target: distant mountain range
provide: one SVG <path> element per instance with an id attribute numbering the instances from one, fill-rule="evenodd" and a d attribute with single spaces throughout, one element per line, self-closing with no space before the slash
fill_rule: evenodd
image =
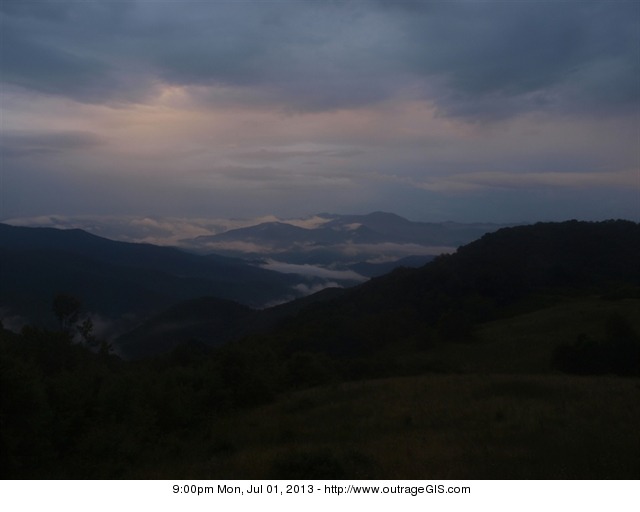
<path id="1" fill-rule="evenodd" d="M 576 296 L 640 297 L 640 224 L 626 221 L 587 222 L 569 221 L 561 223 L 545 223 L 501 229 L 459 248 L 454 254 L 441 256 L 419 269 L 400 269 L 345 291 L 340 298 L 305 309 L 271 337 L 293 349 L 319 351 L 330 354 L 349 354 L 357 356 L 383 351 L 393 346 L 430 344 L 436 341 L 470 342 L 474 327 L 479 323 L 531 310 Z"/>
<path id="2" fill-rule="evenodd" d="M 53 317 L 49 314 L 52 297 L 57 293 L 64 292 L 79 297 L 88 311 L 113 319 L 124 316 L 135 317 L 156 312 L 180 301 L 205 296 L 214 296 L 257 307 L 267 303 L 288 300 L 297 295 L 295 287 L 299 285 L 311 286 L 315 283 L 314 279 L 267 270 L 238 259 L 215 255 L 195 255 L 175 248 L 111 241 L 80 230 L 61 230 L 49 228 L 26 228 L 0 224 L 0 310 L 5 317 L 18 316 L 32 321 Z"/>
<path id="3" fill-rule="evenodd" d="M 183 301 L 207 297 L 236 302 L 246 307 L 259 308 L 290 301 L 326 288 L 352 286 L 400 267 L 419 267 L 432 260 L 436 255 L 454 251 L 456 247 L 501 227 L 494 224 L 425 223 L 413 222 L 391 213 L 376 212 L 368 215 L 345 215 L 319 214 L 307 219 L 262 222 L 209 235 L 180 240 L 180 248 L 110 240 L 79 229 L 60 229 L 0 224 L 0 315 L 5 325 L 17 327 L 23 322 L 52 323 L 51 300 L 55 294 L 63 292 L 77 296 L 83 302 L 86 312 L 94 314 L 96 326 L 105 325 L 105 332 L 118 331 Z M 105 231 L 95 219 L 86 226 L 96 231 Z M 54 219 L 58 226 L 74 224 L 68 219 Z M 149 219 L 137 223 L 159 228 Z M 193 228 L 184 228 L 186 232 L 198 232 Z"/>
<path id="4" fill-rule="evenodd" d="M 258 312 L 228 304 L 207 300 L 176 306 L 120 339 L 118 343 L 122 353 L 131 357 L 156 355 L 189 341 L 213 347 L 250 335 L 262 334 L 253 343 L 288 352 L 300 351 L 320 352 L 333 357 L 365 357 L 391 350 L 395 345 L 410 351 L 420 350 L 436 341 L 469 342 L 474 326 L 481 322 L 503 317 L 575 296 L 607 295 L 612 296 L 640 296 L 640 224 L 624 221 L 595 223 L 571 221 L 563 223 L 546 223 L 502 229 L 460 248 L 455 254 L 442 256 L 418 269 L 403 268 L 350 289 L 330 290 L 284 306 Z"/>
<path id="5" fill-rule="evenodd" d="M 117 355 L 127 359 L 138 359 L 170 352 L 185 343 L 193 343 L 211 348 L 222 346 L 229 342 L 248 335 L 265 333 L 274 328 L 283 320 L 293 316 L 303 309 L 317 302 L 323 302 L 341 296 L 344 289 L 336 288 L 328 288 L 309 296 L 266 309 L 253 309 L 235 302 L 211 297 L 204 297 L 179 303 L 157 315 L 151 317 L 130 331 L 114 340 Z"/>
<path id="6" fill-rule="evenodd" d="M 638 383 L 640 364 L 640 224 L 626 221 L 588 222 L 572 221 L 503 228 L 415 269 L 403 268 L 350 288 L 331 288 L 289 303 L 259 310 L 230 300 L 213 297 L 188 298 L 141 322 L 109 344 L 97 332 L 73 343 L 72 320 L 47 330 L 27 325 L 20 333 L 0 327 L 1 475 L 6 478 L 158 478 L 375 479 L 414 478 L 638 479 L 640 454 Z M 2 304 L 10 291 L 34 299 L 55 289 L 50 284 L 86 287 L 70 290 L 121 308 L 161 293 L 175 301 L 186 280 L 213 287 L 217 272 L 234 271 L 237 261 L 216 257 L 216 273 L 202 258 L 177 251 L 108 242 L 83 233 L 0 227 Z M 258 292 L 273 274 L 264 271 L 243 282 L 248 291 Z M 176 273 L 190 266 L 205 277 L 182 277 Z"/>
<path id="7" fill-rule="evenodd" d="M 315 215 L 313 224 L 303 226 L 284 221 L 268 222 L 226 231 L 222 233 L 181 240 L 181 246 L 200 252 L 214 252 L 228 255 L 260 258 L 266 255 L 278 261 L 301 264 L 318 264 L 323 265 L 339 263 L 346 265 L 364 262 L 373 263 L 386 262 L 408 256 L 431 256 L 453 251 L 459 246 L 478 238 L 488 232 L 494 231 L 506 225 L 483 223 L 467 224 L 450 222 L 438 223 L 413 222 L 392 213 L 376 212 L 366 215 L 336 215 L 323 213 Z"/>
<path id="8" fill-rule="evenodd" d="M 168 246 L 178 246 L 217 253 L 212 248 L 234 251 L 241 254 L 250 253 L 251 245 L 230 249 L 229 242 L 243 242 L 247 237 L 259 242 L 258 253 L 272 252 L 271 248 L 276 247 L 280 250 L 304 244 L 311 244 L 329 246 L 347 243 L 353 246 L 355 241 L 361 245 L 369 242 L 395 244 L 399 246 L 414 244 L 428 248 L 423 254 L 434 254 L 433 248 L 445 247 L 451 249 L 473 240 L 486 233 L 508 225 L 506 224 L 478 223 L 469 224 L 450 222 L 413 222 L 391 213 L 376 212 L 366 215 L 342 215 L 322 213 L 306 217 L 285 219 L 269 216 L 251 219 L 164 218 L 124 216 L 68 216 L 54 215 L 3 220 L 7 224 L 23 227 L 48 227 L 60 229 L 81 229 L 95 235 L 114 240 Z M 414 249 L 404 247 L 398 256 L 415 255 Z M 374 257 L 393 256 L 379 251 L 374 253 Z M 214 236 L 230 233 L 218 240 Z M 359 225 L 369 230 L 369 235 L 364 229 L 358 230 Z M 289 230 L 286 226 L 301 228 Z"/>

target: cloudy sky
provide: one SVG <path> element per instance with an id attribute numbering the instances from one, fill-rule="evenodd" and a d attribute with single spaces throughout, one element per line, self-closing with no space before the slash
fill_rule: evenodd
<path id="1" fill-rule="evenodd" d="M 0 219 L 40 215 L 110 215 L 250 217 L 260 215 L 298 216 L 317 212 L 362 213 L 378 210 L 392 211 L 415 220 L 497 221 L 502 222 L 623 217 L 640 221 L 640 3 L 633 1 L 246 0 L 176 1 L 146 0 L 1 0 L 1 104 Z"/>

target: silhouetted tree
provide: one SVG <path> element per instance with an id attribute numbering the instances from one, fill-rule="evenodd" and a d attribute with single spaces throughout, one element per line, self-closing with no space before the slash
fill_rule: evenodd
<path id="1" fill-rule="evenodd" d="M 60 328 L 63 331 L 68 333 L 73 325 L 77 322 L 82 306 L 80 300 L 76 297 L 71 295 L 60 293 L 55 296 L 52 303 L 52 309 L 59 322 Z"/>
<path id="2" fill-rule="evenodd" d="M 89 346 L 94 346 L 97 341 L 93 333 L 93 323 L 91 318 L 87 317 L 78 325 L 77 329 L 83 339 L 84 343 Z"/>
<path id="3" fill-rule="evenodd" d="M 559 346 L 554 353 L 554 361 L 557 368 L 567 373 L 590 375 L 609 373 L 628 376 L 635 375 L 640 375 L 640 338 L 627 319 L 617 314 L 613 314 L 608 318 L 605 326 L 606 334 L 603 339 L 592 339 L 584 334 L 579 335 L 576 342 Z"/>

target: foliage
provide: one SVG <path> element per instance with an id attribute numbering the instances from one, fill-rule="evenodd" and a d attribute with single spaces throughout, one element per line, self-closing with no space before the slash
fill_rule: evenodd
<path id="1" fill-rule="evenodd" d="M 640 287 L 640 266 L 637 262 L 640 251 L 640 224 L 626 221 L 588 222 L 569 221 L 562 223 L 542 223 L 499 230 L 461 248 L 454 254 L 441 256 L 419 269 L 400 269 L 347 291 L 335 300 L 312 304 L 269 335 L 269 339 L 278 338 L 287 351 L 319 352 L 338 358 L 360 358 L 391 350 L 393 345 L 404 346 L 412 340 L 422 340 L 425 345 L 435 340 L 470 343 L 474 341 L 474 331 L 479 324 L 539 308 L 540 297 L 549 305 L 563 298 L 589 295 L 618 296 Z"/>
<path id="2" fill-rule="evenodd" d="M 61 330 L 68 332 L 77 321 L 82 307 L 80 300 L 75 296 L 67 294 L 57 294 L 52 301 L 52 309 L 59 323 Z"/>
<path id="3" fill-rule="evenodd" d="M 94 333 L 90 318 L 81 319 L 79 300 L 59 295 L 53 306 L 62 328 L 56 332 L 28 326 L 18 334 L 0 327 L 0 443 L 3 478 L 342 478 L 607 477 L 638 478 L 640 449 L 637 436 L 640 339 L 637 333 L 637 299 L 623 299 L 640 284 L 637 256 L 638 225 L 616 221 L 610 224 L 570 223 L 503 230 L 416 270 L 402 269 L 328 300 L 300 308 L 276 329 L 211 349 L 196 339 L 178 345 L 173 352 L 151 359 L 126 363 L 104 350 L 96 354 L 86 348 L 105 344 Z M 550 361 L 565 373 L 616 374 L 632 378 L 553 376 Z M 573 339 L 580 331 L 588 333 L 569 345 L 555 341 Z M 77 330 L 84 343 L 72 341 Z"/>
<path id="4" fill-rule="evenodd" d="M 606 336 L 602 339 L 593 339 L 582 332 L 574 343 L 559 346 L 555 352 L 554 357 L 555 363 L 560 370 L 570 373 L 587 375 L 592 374 L 605 374 L 609 373 L 626 376 L 635 375 L 640 375 L 640 337 L 635 331 L 627 319 L 619 315 L 611 315 L 607 321 L 606 328 Z"/>
<path id="5" fill-rule="evenodd" d="M 173 456 L 173 450 L 180 450 L 184 431 L 203 432 L 206 424 L 218 415 L 272 400 L 275 384 L 264 355 L 241 349 L 229 348 L 214 355 L 195 358 L 187 356 L 192 347 L 183 348 L 182 353 L 140 363 L 127 363 L 105 353 L 94 354 L 71 340 L 70 334 L 26 327 L 19 335 L 5 330 L 0 331 L 0 396 L 1 424 L 0 441 L 3 451 L 2 478 L 118 478 L 159 458 Z"/>

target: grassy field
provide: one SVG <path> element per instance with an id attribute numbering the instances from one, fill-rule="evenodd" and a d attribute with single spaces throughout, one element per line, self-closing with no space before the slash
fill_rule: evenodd
<path id="1" fill-rule="evenodd" d="M 451 376 L 432 375 L 378 380 L 322 387 L 282 396 L 274 403 L 212 422 L 211 430 L 200 442 L 203 450 L 190 443 L 192 453 L 184 457 L 185 463 L 165 468 L 171 475 L 164 475 L 162 465 L 145 470 L 146 476 L 180 478 L 307 478 L 458 479 L 514 478 L 523 479 L 640 478 L 640 380 L 604 377 L 477 375 Z"/>
<path id="2" fill-rule="evenodd" d="M 174 450 L 184 456 L 156 461 L 153 467 L 140 467 L 144 478 L 222 478 L 485 479 L 640 479 L 640 379 L 609 376 L 568 376 L 555 371 L 551 362 L 553 350 L 562 343 L 571 342 L 581 333 L 602 337 L 605 321 L 613 312 L 628 318 L 638 330 L 640 301 L 633 299 L 614 301 L 590 298 L 567 301 L 536 311 L 481 325 L 470 343 L 442 344 L 412 355 L 413 360 L 401 363 L 410 371 L 429 367 L 437 370 L 419 375 L 333 384 L 279 395 L 273 403 L 213 419 L 201 438 L 187 440 Z"/>
<path id="3" fill-rule="evenodd" d="M 559 345 L 575 342 L 579 335 L 584 334 L 595 339 L 604 338 L 607 319 L 616 313 L 630 322 L 636 332 L 640 332 L 640 299 L 608 300 L 596 297 L 586 298 L 567 298 L 553 305 L 529 312 L 482 324 L 475 329 L 472 339 L 465 343 L 440 343 L 421 352 L 410 352 L 405 356 L 400 355 L 399 362 L 411 373 L 421 373 L 425 370 L 434 372 L 453 373 L 526 374 L 528 375 L 557 374 L 552 361 L 554 351 Z"/>
<path id="4" fill-rule="evenodd" d="M 475 326 L 468 340 L 446 341 L 427 331 L 425 340 L 411 336 L 361 360 L 336 359 L 301 352 L 288 360 L 250 346 L 218 354 L 219 359 L 169 359 L 131 365 L 106 357 L 95 357 L 67 340 L 64 334 L 32 330 L 20 335 L 5 332 L 0 352 L 2 417 L 1 443 L 10 455 L 3 468 L 9 478 L 273 479 L 316 479 L 640 479 L 640 377 L 618 377 L 615 373 L 585 376 L 562 374 L 554 363 L 554 351 L 561 345 L 574 344 L 580 335 L 605 342 L 611 335 L 611 318 L 633 338 L 640 329 L 640 299 L 609 300 L 593 298 L 565 298 L 545 307 Z M 323 380 L 293 379 L 289 367 L 305 372 L 317 372 Z M 354 380 L 352 366 L 368 364 L 370 372 Z"/>

